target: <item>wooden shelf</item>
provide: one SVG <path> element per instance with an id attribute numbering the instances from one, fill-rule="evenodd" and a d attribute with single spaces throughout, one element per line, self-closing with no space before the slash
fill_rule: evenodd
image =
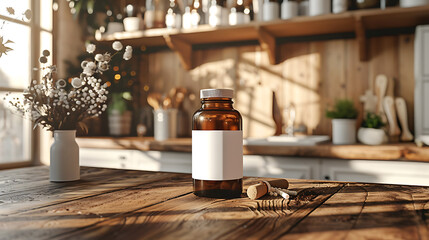
<path id="1" fill-rule="evenodd" d="M 388 144 L 375 146 L 371 146 L 359 144 L 351 145 L 334 145 L 327 143 L 314 146 L 270 146 L 244 145 L 243 151 L 245 155 L 261 155 L 284 156 L 311 158 L 325 158 L 348 159 L 375 160 L 389 160 L 412 161 L 429 162 L 429 147 L 418 147 L 412 143 L 406 143 Z M 146 151 L 163 151 L 186 152 L 191 152 L 192 148 L 190 138 L 184 138 L 172 139 L 160 142 L 155 140 L 151 137 L 123 137 L 119 138 L 109 137 L 80 137 L 76 139 L 81 148 L 119 149 L 128 149 Z"/>
<path id="2" fill-rule="evenodd" d="M 234 26 L 211 27 L 206 25 L 193 29 L 183 30 L 153 29 L 142 31 L 117 33 L 97 40 L 102 43 L 110 43 L 115 40 L 121 40 L 126 44 L 144 49 L 154 47 L 168 47 L 176 52 L 179 56 L 185 69 L 189 70 L 195 67 L 192 58 L 192 51 L 199 45 L 206 45 L 219 44 L 227 46 L 234 43 L 258 41 L 262 48 L 269 53 L 270 64 L 279 64 L 278 45 L 293 41 L 308 41 L 315 37 L 327 36 L 334 38 L 355 37 L 358 41 L 360 61 L 365 61 L 369 58 L 367 53 L 368 45 L 367 40 L 369 31 L 373 33 L 382 30 L 412 28 L 418 25 L 429 23 L 429 5 L 411 8 L 401 8 L 397 7 L 384 10 L 379 9 L 352 11 L 339 14 L 332 14 L 310 17 L 298 17 L 288 20 L 279 20 L 267 22 L 253 22 L 249 24 Z"/>

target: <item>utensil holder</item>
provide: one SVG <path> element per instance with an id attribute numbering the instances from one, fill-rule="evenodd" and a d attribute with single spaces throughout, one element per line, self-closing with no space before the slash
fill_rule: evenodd
<path id="1" fill-rule="evenodd" d="M 177 136 L 177 109 L 157 109 L 159 110 L 154 110 L 154 136 L 155 140 L 159 141 L 163 141 L 172 138 L 176 138 Z"/>

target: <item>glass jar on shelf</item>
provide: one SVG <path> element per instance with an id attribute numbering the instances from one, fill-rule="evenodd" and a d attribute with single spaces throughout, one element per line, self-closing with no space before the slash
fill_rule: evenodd
<path id="1" fill-rule="evenodd" d="M 169 8 L 168 9 L 165 18 L 166 27 L 169 29 L 180 29 L 181 27 L 182 19 L 182 15 L 180 9 L 180 8 L 177 3 L 176 0 L 170 0 Z"/>
<path id="2" fill-rule="evenodd" d="M 234 1 L 229 14 L 229 24 L 232 25 L 236 25 L 249 23 L 251 21 L 250 12 L 250 8 L 244 4 L 244 0 L 234 0 Z"/>
<path id="3" fill-rule="evenodd" d="M 226 1 L 224 0 L 212 0 L 210 1 L 209 14 L 209 25 L 214 27 L 215 26 L 227 25 L 228 23 L 228 11 L 226 7 Z"/>

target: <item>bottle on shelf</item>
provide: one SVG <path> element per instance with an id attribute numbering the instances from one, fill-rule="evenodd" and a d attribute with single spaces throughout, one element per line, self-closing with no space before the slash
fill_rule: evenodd
<path id="1" fill-rule="evenodd" d="M 209 22 L 208 22 L 210 26 L 216 26 L 227 25 L 228 23 L 228 11 L 226 7 L 226 1 L 224 0 L 212 0 L 210 1 L 209 14 L 209 19 L 208 17 Z"/>
<path id="2" fill-rule="evenodd" d="M 182 17 L 180 9 L 176 1 L 177 0 L 170 0 L 169 9 L 168 7 L 167 13 L 165 17 L 165 23 L 167 28 L 170 29 L 180 29 L 181 27 Z"/>
<path id="3" fill-rule="evenodd" d="M 299 16 L 308 16 L 309 14 L 309 1 L 307 0 L 302 0 L 304 1 L 300 1 L 299 4 L 298 8 L 299 8 L 298 10 Z"/>
<path id="4" fill-rule="evenodd" d="M 312 16 L 322 15 L 331 13 L 331 0 L 309 0 L 309 15 Z"/>
<path id="5" fill-rule="evenodd" d="M 198 196 L 218 198 L 236 198 L 240 197 L 242 193 L 243 177 L 243 160 L 242 119 L 240 113 L 234 109 L 232 100 L 233 94 L 233 90 L 229 89 L 202 89 L 200 95 L 202 104 L 201 108 L 194 113 L 192 127 L 192 174 L 194 186 L 194 194 Z"/>
<path id="6" fill-rule="evenodd" d="M 263 21 L 270 21 L 279 19 L 280 11 L 279 3 L 275 0 L 264 0 L 262 7 L 262 17 Z"/>
<path id="7" fill-rule="evenodd" d="M 184 29 L 188 29 L 192 28 L 192 21 L 191 10 L 190 6 L 186 6 L 185 9 L 184 13 L 182 17 L 182 28 Z"/>
<path id="8" fill-rule="evenodd" d="M 204 20 L 205 18 L 204 13 L 202 10 L 202 1 L 200 0 L 193 0 L 190 6 L 189 7 L 189 16 L 188 14 L 186 18 L 184 16 L 183 23 L 184 28 L 194 28 L 198 26 L 199 25 L 205 24 Z M 187 21 L 186 25 L 185 20 L 190 22 L 188 23 Z M 186 8 L 185 10 L 185 15 L 186 13 Z"/>
<path id="9" fill-rule="evenodd" d="M 293 0 L 284 0 L 282 4 L 281 5 L 281 19 L 289 19 L 298 16 L 298 2 L 297 2 Z"/>
<path id="10" fill-rule="evenodd" d="M 332 13 L 336 13 L 334 14 L 345 12 L 349 9 L 349 0 L 332 0 Z"/>
<path id="11" fill-rule="evenodd" d="M 250 14 L 250 9 L 247 5 L 246 7 L 243 0 L 234 0 L 229 15 L 229 24 L 232 25 L 237 25 L 242 24 L 249 23 L 251 19 Z"/>
<path id="12" fill-rule="evenodd" d="M 144 13 L 144 23 L 145 29 L 149 29 L 154 28 L 155 14 L 155 8 L 153 0 L 146 0 L 146 9 Z"/>

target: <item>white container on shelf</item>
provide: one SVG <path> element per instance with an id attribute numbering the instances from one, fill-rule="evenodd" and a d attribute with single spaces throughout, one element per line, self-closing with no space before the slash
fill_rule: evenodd
<path id="1" fill-rule="evenodd" d="M 331 0 L 309 0 L 309 14 L 310 16 L 314 16 L 328 14 L 331 12 Z"/>
<path id="2" fill-rule="evenodd" d="M 332 138 L 333 144 L 339 145 L 344 144 L 352 144 L 356 143 L 356 119 L 332 119 Z"/>
<path id="3" fill-rule="evenodd" d="M 308 16 L 309 14 L 309 2 L 308 0 L 304 0 L 304 1 L 299 2 L 298 10 L 299 16 Z"/>
<path id="4" fill-rule="evenodd" d="M 154 136 L 155 140 L 159 141 L 163 141 L 172 138 L 176 138 L 177 136 L 177 109 L 157 109 L 159 110 L 154 110 Z"/>
<path id="5" fill-rule="evenodd" d="M 298 14 L 298 3 L 294 1 L 290 1 L 284 0 L 282 4 L 281 5 L 281 19 L 289 19 L 297 16 Z"/>
<path id="6" fill-rule="evenodd" d="M 263 21 L 270 21 L 279 19 L 279 12 L 280 14 L 279 6 L 278 2 L 264 2 L 263 5 L 263 11 L 262 15 Z"/>
<path id="7" fill-rule="evenodd" d="M 348 0 L 332 0 L 332 12 L 335 13 L 339 13 L 346 12 L 348 8 Z"/>
<path id="8" fill-rule="evenodd" d="M 140 30 L 141 19 L 138 17 L 127 17 L 123 19 L 123 22 L 125 31 L 130 32 L 136 31 Z"/>
<path id="9" fill-rule="evenodd" d="M 425 5 L 429 4 L 429 0 L 400 0 L 400 7 L 413 7 Z"/>

